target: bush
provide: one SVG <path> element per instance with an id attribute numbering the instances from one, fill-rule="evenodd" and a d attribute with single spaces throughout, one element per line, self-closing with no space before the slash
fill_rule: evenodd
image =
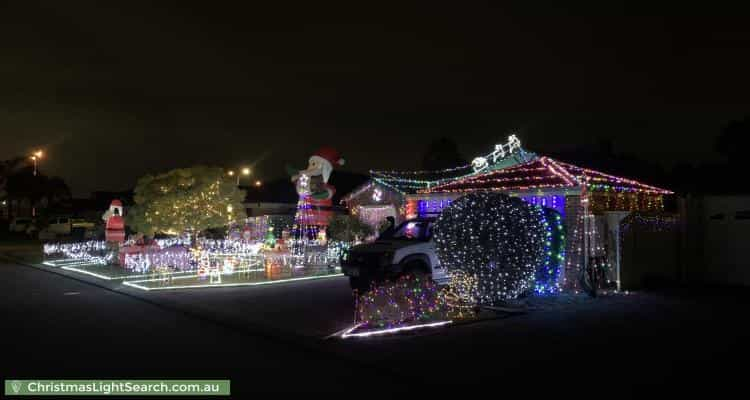
<path id="1" fill-rule="evenodd" d="M 373 287 L 370 291 L 360 296 L 358 300 L 357 311 L 358 322 L 369 328 L 390 328 L 404 325 L 441 320 L 446 320 L 448 316 L 448 310 L 443 293 L 439 291 L 436 284 L 428 279 L 415 279 L 408 277 L 403 277 L 394 282 L 386 282 L 381 285 Z"/>

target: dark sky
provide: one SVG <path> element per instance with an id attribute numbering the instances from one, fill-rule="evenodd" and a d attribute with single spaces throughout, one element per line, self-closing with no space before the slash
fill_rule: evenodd
<path id="1" fill-rule="evenodd" d="M 46 173 L 63 176 L 79 196 L 98 189 L 125 189 L 146 173 L 200 163 L 230 166 L 257 161 L 258 176 L 266 179 L 281 175 L 285 162 L 303 166 L 314 148 L 328 143 L 342 150 L 351 170 L 418 168 L 427 140 L 444 135 L 455 138 L 466 157 L 485 152 L 516 128 L 526 148 L 536 152 L 555 151 L 611 138 L 616 150 L 662 160 L 666 166 L 682 160 L 699 162 L 716 160 L 712 141 L 726 121 L 747 115 L 750 95 L 750 24 L 737 11 L 729 18 L 698 9 L 702 16 L 624 16 L 625 8 L 567 10 L 459 8 L 460 1 L 445 7 L 426 2 L 420 8 L 390 7 L 378 2 L 347 2 L 327 9 L 312 1 L 305 9 L 288 2 L 269 2 L 278 6 L 213 2 L 93 2 L 27 1 L 0 2 L 0 158 L 8 158 L 41 146 L 50 154 L 41 166 Z"/>

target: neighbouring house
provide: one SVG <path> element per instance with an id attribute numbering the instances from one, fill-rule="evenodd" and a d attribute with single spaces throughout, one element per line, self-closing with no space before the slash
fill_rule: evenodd
<path id="1" fill-rule="evenodd" d="M 682 259 L 684 279 L 689 282 L 704 282 L 717 285 L 750 286 L 750 262 L 746 256 L 748 240 L 750 236 L 750 195 L 734 193 L 730 194 L 716 194 L 689 196 L 681 202 L 681 214 L 686 215 L 684 223 L 684 241 Z"/>
<path id="2" fill-rule="evenodd" d="M 398 184 L 390 185 L 379 180 L 375 176 L 372 179 L 356 188 L 350 193 L 342 198 L 341 202 L 347 206 L 353 215 L 357 215 L 363 221 L 374 227 L 375 227 L 388 217 L 394 217 L 397 223 L 403 221 L 406 215 L 406 198 L 409 193 L 409 188 L 400 186 Z"/>
<path id="3" fill-rule="evenodd" d="M 298 196 L 292 183 L 283 179 L 268 182 L 260 186 L 242 186 L 241 189 L 245 190 L 246 194 L 244 204 L 248 217 L 257 217 L 271 215 L 294 215 L 297 206 Z"/>

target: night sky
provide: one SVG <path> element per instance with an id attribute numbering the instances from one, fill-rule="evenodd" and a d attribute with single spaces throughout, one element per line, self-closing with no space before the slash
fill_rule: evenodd
<path id="1" fill-rule="evenodd" d="M 63 177 L 79 197 L 93 190 L 129 189 L 142 174 L 200 163 L 227 166 L 255 163 L 257 177 L 265 180 L 283 175 L 283 164 L 304 166 L 310 153 L 323 144 L 340 148 L 350 170 L 418 168 L 428 140 L 442 136 L 454 137 L 466 158 L 485 152 L 515 129 L 527 149 L 543 153 L 593 144 L 606 137 L 613 140 L 616 152 L 637 152 L 640 157 L 661 160 L 666 167 L 680 161 L 711 162 L 718 159 L 711 146 L 724 123 L 747 115 L 750 95 L 750 27 L 745 16 L 715 16 L 629 17 L 618 15 L 628 9 L 556 10 L 543 14 L 531 9 L 458 9 L 458 1 L 445 8 L 429 2 L 418 8 L 388 7 L 378 2 L 351 2 L 325 9 L 314 1 L 305 8 L 289 3 L 262 6 L 247 1 L 242 8 L 219 2 L 155 2 L 158 6 L 125 2 L 13 1 L 0 4 L 0 160 L 43 148 L 50 156 L 42 163 L 42 172 Z"/>

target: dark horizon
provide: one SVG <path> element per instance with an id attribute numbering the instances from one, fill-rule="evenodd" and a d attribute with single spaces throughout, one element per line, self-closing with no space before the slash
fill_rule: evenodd
<path id="1" fill-rule="evenodd" d="M 713 143 L 724 125 L 747 115 L 750 30 L 742 17 L 625 17 L 617 10 L 602 10 L 602 15 L 579 16 L 559 10 L 555 14 L 531 15 L 525 10 L 431 8 L 357 11 L 348 8 L 276 10 L 269 5 L 240 8 L 152 5 L 101 6 L 95 3 L 33 4 L 28 2 L 6 5 L 0 17 L 4 49 L 0 101 L 0 129 L 3 139 L 0 160 L 24 155 L 39 147 L 50 155 L 40 165 L 44 174 L 62 176 L 78 198 L 96 190 L 131 189 L 140 176 L 199 163 L 230 167 L 257 162 L 255 178 L 266 180 L 282 177 L 284 164 L 302 167 L 311 153 L 324 144 L 338 148 L 348 162 L 344 169 L 363 173 L 370 169 L 419 169 L 422 154 L 430 140 L 443 136 L 453 138 L 466 158 L 482 154 L 516 129 L 525 148 L 542 154 L 561 152 L 611 139 L 615 152 L 633 154 L 668 168 L 684 161 L 695 164 L 721 162 Z"/>

